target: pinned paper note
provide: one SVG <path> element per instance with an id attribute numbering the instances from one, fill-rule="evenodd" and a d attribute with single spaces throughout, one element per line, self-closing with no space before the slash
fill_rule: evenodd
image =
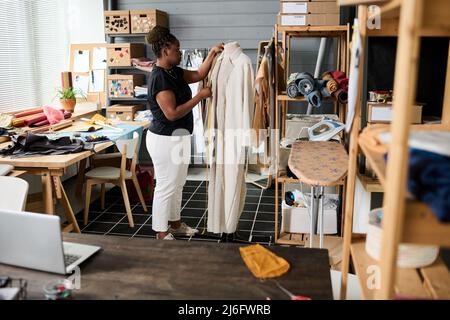
<path id="1" fill-rule="evenodd" d="M 104 91 L 105 77 L 105 71 L 103 70 L 92 70 L 89 74 L 89 92 L 102 92 Z"/>
<path id="2" fill-rule="evenodd" d="M 76 72 L 88 72 L 89 70 L 89 61 L 90 55 L 89 50 L 78 50 L 74 52 L 74 60 L 73 71 Z"/>
<path id="3" fill-rule="evenodd" d="M 74 87 L 77 91 L 81 91 L 84 95 L 87 95 L 89 86 L 89 76 L 87 75 L 75 75 L 73 82 Z M 82 97 L 82 95 L 78 93 L 77 96 L 78 97 Z"/>
<path id="4" fill-rule="evenodd" d="M 107 52 L 106 47 L 94 47 L 93 50 L 93 60 L 92 69 L 106 69 L 107 65 Z"/>

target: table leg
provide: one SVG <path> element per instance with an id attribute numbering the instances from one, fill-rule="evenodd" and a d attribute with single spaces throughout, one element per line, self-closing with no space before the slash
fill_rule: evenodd
<path id="1" fill-rule="evenodd" d="M 309 247 L 312 248 L 313 248 L 314 239 L 315 231 L 314 227 L 315 225 L 315 187 L 313 186 L 311 186 L 311 196 L 310 215 L 310 228 L 309 243 L 310 243 Z"/>
<path id="2" fill-rule="evenodd" d="M 76 184 L 76 194 L 80 196 L 81 198 L 83 183 L 84 185 L 85 172 L 87 160 L 87 158 L 83 159 L 79 162 L 78 174 Z"/>
<path id="3" fill-rule="evenodd" d="M 55 176 L 54 179 L 55 185 L 58 185 L 58 188 L 60 192 L 60 197 L 59 199 L 61 203 L 65 210 L 66 216 L 66 217 L 73 226 L 73 228 L 77 233 L 81 233 L 80 229 L 76 220 L 74 213 L 72 209 L 68 198 L 65 192 L 63 185 L 59 176 Z"/>
<path id="4" fill-rule="evenodd" d="M 54 214 L 54 204 L 53 199 L 52 182 L 50 173 L 46 173 L 41 177 L 42 181 L 42 191 L 43 195 L 44 209 L 45 213 L 52 215 Z"/>
<path id="5" fill-rule="evenodd" d="M 322 187 L 324 186 L 320 187 L 320 205 L 319 222 L 320 244 L 320 248 L 322 249 L 324 244 L 324 187 Z"/>

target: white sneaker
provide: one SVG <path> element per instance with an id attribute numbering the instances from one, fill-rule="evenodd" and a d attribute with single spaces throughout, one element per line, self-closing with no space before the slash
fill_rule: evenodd
<path id="1" fill-rule="evenodd" d="M 175 229 L 171 227 L 169 228 L 168 232 L 169 232 L 175 235 L 186 236 L 192 236 L 199 232 L 199 230 L 189 227 L 186 223 L 182 222 L 179 228 Z"/>
<path id="2" fill-rule="evenodd" d="M 165 237 L 161 239 L 157 237 L 157 240 L 176 240 L 173 235 L 172 233 L 168 233 Z"/>

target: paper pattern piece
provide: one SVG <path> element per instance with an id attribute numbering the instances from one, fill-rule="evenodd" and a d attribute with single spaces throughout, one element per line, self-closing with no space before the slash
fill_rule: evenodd
<path id="1" fill-rule="evenodd" d="M 89 74 L 89 92 L 102 92 L 104 91 L 105 77 L 105 71 L 103 70 L 92 70 Z"/>
<path id="2" fill-rule="evenodd" d="M 74 57 L 73 72 L 89 72 L 89 66 L 90 68 L 89 62 L 90 54 L 89 50 L 79 50 L 74 52 Z"/>
<path id="3" fill-rule="evenodd" d="M 87 75 L 75 75 L 74 79 L 73 80 L 74 89 L 82 91 L 85 95 L 87 95 L 89 86 L 89 76 Z M 81 97 L 81 95 L 77 93 L 77 97 Z"/>
<path id="4" fill-rule="evenodd" d="M 106 69 L 107 65 L 107 52 L 106 47 L 97 47 L 93 48 L 93 58 L 92 69 Z"/>

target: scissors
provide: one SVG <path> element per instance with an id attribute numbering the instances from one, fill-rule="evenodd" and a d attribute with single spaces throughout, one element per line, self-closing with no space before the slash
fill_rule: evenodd
<path id="1" fill-rule="evenodd" d="M 305 300 L 312 300 L 311 298 L 302 296 L 297 296 L 293 294 L 282 286 L 277 280 L 273 280 L 280 289 L 286 294 L 290 297 L 290 300 L 298 300 L 296 301 Z"/>

